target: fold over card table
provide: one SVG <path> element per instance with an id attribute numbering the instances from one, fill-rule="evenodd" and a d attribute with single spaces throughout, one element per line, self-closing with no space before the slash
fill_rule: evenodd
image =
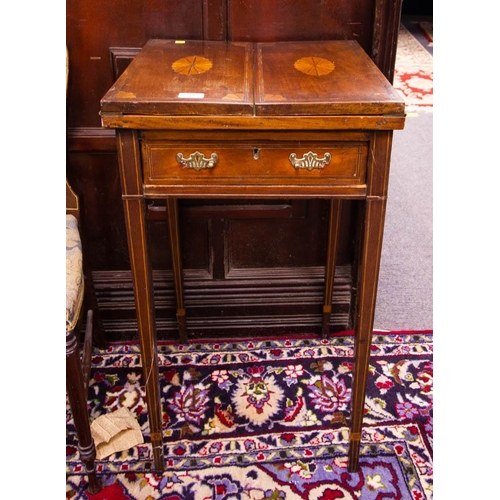
<path id="1" fill-rule="evenodd" d="M 323 320 L 323 336 L 328 334 L 334 280 L 336 245 L 342 200 L 361 200 L 361 235 L 356 262 L 357 289 L 355 305 L 355 346 L 350 427 L 349 470 L 355 471 L 358 465 L 366 387 L 387 194 L 390 157 L 393 131 L 404 127 L 405 113 L 404 102 L 356 41 L 250 43 L 174 40 L 150 40 L 101 100 L 102 125 L 116 130 L 122 190 L 141 347 L 141 358 L 145 376 L 148 412 L 155 469 L 163 470 L 162 410 L 156 351 L 157 347 L 152 279 L 148 242 L 146 202 L 151 199 L 165 199 L 171 246 L 179 335 L 182 342 L 188 341 L 189 310 L 185 308 L 181 248 L 179 235 L 178 198 L 222 199 L 324 198 L 331 201 L 323 304 L 318 304 Z"/>

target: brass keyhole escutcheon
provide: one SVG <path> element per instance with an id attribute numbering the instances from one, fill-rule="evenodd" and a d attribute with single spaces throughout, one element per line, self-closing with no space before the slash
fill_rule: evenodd
<path id="1" fill-rule="evenodd" d="M 254 160 L 258 160 L 260 156 L 260 149 L 258 148 L 254 148 L 253 151 L 253 158 Z"/>

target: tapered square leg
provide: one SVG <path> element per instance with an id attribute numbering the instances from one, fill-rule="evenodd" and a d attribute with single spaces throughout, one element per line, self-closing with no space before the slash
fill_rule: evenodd
<path id="1" fill-rule="evenodd" d="M 136 131 L 123 130 L 117 132 L 117 141 L 122 188 L 122 194 L 126 224 L 132 275 L 134 286 L 135 302 L 141 348 L 141 359 L 145 382 L 146 398 L 151 441 L 155 470 L 164 471 L 164 460 L 162 430 L 162 414 L 157 355 L 157 342 L 152 275 L 149 255 L 145 199 L 142 194 L 141 171 L 141 164 L 139 154 L 140 147 Z"/>
<path id="2" fill-rule="evenodd" d="M 364 202 L 364 207 L 360 259 L 358 270 L 358 285 L 357 308 L 355 322 L 354 371 L 353 376 L 349 455 L 349 471 L 354 472 L 358 470 L 365 400 L 371 350 L 371 344 L 382 246 L 387 194 L 390 152 L 392 140 L 392 132 L 381 132 L 376 134 L 370 146 L 371 150 L 371 159 L 368 166 L 367 185 L 368 194 Z"/>
<path id="3" fill-rule="evenodd" d="M 186 312 L 184 302 L 184 293 L 183 272 L 181 254 L 180 238 L 178 216 L 178 201 L 174 198 L 167 198 L 167 213 L 172 259 L 172 265 L 176 298 L 177 312 L 177 317 L 180 341 L 187 344 Z"/>
<path id="4" fill-rule="evenodd" d="M 325 281 L 322 326 L 322 337 L 326 338 L 329 332 L 329 328 L 332 309 L 332 299 L 334 283 L 335 270 L 337 251 L 337 245 L 340 221 L 341 205 L 341 200 L 333 198 L 330 202 L 330 207 L 328 233 L 328 241 L 326 262 L 325 271 Z"/>

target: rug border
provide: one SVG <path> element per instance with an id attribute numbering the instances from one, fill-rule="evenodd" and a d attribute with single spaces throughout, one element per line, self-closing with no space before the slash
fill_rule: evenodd
<path id="1" fill-rule="evenodd" d="M 272 341 L 309 339 L 322 339 L 321 335 L 308 333 L 302 334 L 298 333 L 285 336 L 281 335 L 263 336 L 224 337 L 196 339 L 188 339 L 187 344 L 215 344 L 249 342 L 262 342 L 267 340 Z M 427 335 L 435 333 L 433 329 L 411 330 L 392 330 L 374 329 L 372 332 L 373 335 Z M 355 336 L 354 330 L 347 330 L 339 332 L 335 332 L 328 334 L 327 339 L 342 337 L 351 337 Z M 124 341 L 114 341 L 108 342 L 108 346 L 135 345 L 141 344 L 139 340 L 126 340 Z M 168 340 L 158 340 L 156 345 L 171 345 L 182 344 L 179 340 L 170 339 Z"/>

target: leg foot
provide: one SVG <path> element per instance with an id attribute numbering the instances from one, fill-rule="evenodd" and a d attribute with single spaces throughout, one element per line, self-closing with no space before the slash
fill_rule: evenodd
<path id="1" fill-rule="evenodd" d="M 332 308 L 331 305 L 324 305 L 323 308 L 322 332 L 322 338 L 325 339 L 327 338 L 329 332 L 329 328 Z"/>
<path id="2" fill-rule="evenodd" d="M 360 434 L 351 433 L 349 449 L 348 462 L 348 471 L 352 473 L 357 472 L 359 468 L 359 457 L 361 440 L 360 438 Z"/>
<path id="3" fill-rule="evenodd" d="M 85 466 L 87 471 L 88 481 L 88 492 L 91 494 L 95 494 L 99 492 L 102 487 L 97 477 L 95 469 L 95 460 L 96 452 L 93 440 L 87 447 L 78 446 L 81 461 L 82 461 Z"/>
<path id="4" fill-rule="evenodd" d="M 178 309 L 177 312 L 177 319 L 179 332 L 180 342 L 184 344 L 188 343 L 187 342 L 187 335 L 186 318 L 186 314 L 185 309 Z"/>

